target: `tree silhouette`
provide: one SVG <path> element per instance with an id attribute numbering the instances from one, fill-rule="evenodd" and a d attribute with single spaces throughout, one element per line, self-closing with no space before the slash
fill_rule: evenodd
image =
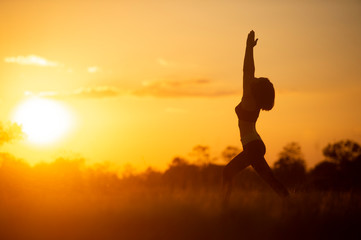
<path id="1" fill-rule="evenodd" d="M 327 160 L 342 164 L 348 162 L 350 162 L 357 158 L 357 157 L 361 155 L 361 147 L 357 142 L 350 140 L 342 140 L 332 144 L 328 144 L 323 150 L 323 153 Z"/>
<path id="2" fill-rule="evenodd" d="M 166 186 L 173 190 L 178 189 L 186 190 L 187 189 L 196 187 L 201 181 L 199 180 L 201 176 L 200 175 L 200 167 L 189 163 L 184 159 L 180 157 L 175 157 L 172 161 L 168 169 L 164 173 L 162 178 L 164 182 L 165 186 Z"/>
<path id="3" fill-rule="evenodd" d="M 192 150 L 190 154 L 190 156 L 194 158 L 195 162 L 201 165 L 205 165 L 210 163 L 211 161 L 210 154 L 210 150 L 208 146 L 200 145 L 196 145 Z"/>
<path id="4" fill-rule="evenodd" d="M 310 178 L 310 185 L 318 189 L 323 190 L 328 190 L 339 189 L 340 187 L 339 171 L 336 163 L 327 161 L 323 161 L 315 166 L 310 172 L 309 174 Z"/>
<path id="5" fill-rule="evenodd" d="M 8 123 L 4 125 L 4 124 L 0 122 L 0 145 L 1 147 L 4 143 L 8 143 L 14 140 L 19 140 L 23 138 L 24 136 L 24 132 L 23 134 L 21 126 L 16 123 Z"/>
<path id="6" fill-rule="evenodd" d="M 361 189 L 361 146 L 357 142 L 350 140 L 343 140 L 330 144 L 329 144 L 323 149 L 323 153 L 325 157 L 324 161 L 316 165 L 314 169 L 310 173 L 310 178 L 313 185 L 317 188 L 323 190 L 341 190 L 341 191 L 353 189 Z"/>
<path id="7" fill-rule="evenodd" d="M 221 154 L 222 155 L 222 159 L 227 163 L 235 157 L 235 156 L 239 154 L 241 150 L 237 147 L 233 146 L 227 146 Z"/>
<path id="8" fill-rule="evenodd" d="M 275 162 L 274 167 L 274 172 L 277 177 L 289 187 L 294 188 L 299 188 L 304 182 L 306 178 L 306 168 L 304 158 L 299 144 L 295 142 L 292 142 L 287 144 L 279 154 L 279 159 Z"/>
<path id="9" fill-rule="evenodd" d="M 187 160 L 181 157 L 175 157 L 170 164 L 169 168 L 170 167 L 174 167 L 181 166 L 189 165 L 188 164 Z"/>

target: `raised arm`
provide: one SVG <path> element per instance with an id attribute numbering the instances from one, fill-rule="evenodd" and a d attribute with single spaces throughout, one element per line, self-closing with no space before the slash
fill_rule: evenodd
<path id="1" fill-rule="evenodd" d="M 248 93 L 250 87 L 250 83 L 254 78 L 255 69 L 253 51 L 253 47 L 256 46 L 258 39 L 255 40 L 255 32 L 252 30 L 248 35 L 246 47 L 244 62 L 243 71 L 243 85 L 244 95 Z"/>

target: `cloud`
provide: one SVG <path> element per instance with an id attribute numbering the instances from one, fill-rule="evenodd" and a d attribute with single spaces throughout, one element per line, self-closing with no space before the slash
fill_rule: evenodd
<path id="1" fill-rule="evenodd" d="M 164 98 L 200 97 L 220 97 L 239 94 L 241 90 L 230 85 L 226 85 L 218 81 L 212 81 L 208 79 L 193 79 L 191 80 L 168 80 L 148 82 L 143 82 L 143 86 L 134 90 L 126 90 L 111 86 L 84 87 L 71 91 L 65 91 L 61 92 L 57 91 L 47 91 L 35 93 L 29 91 L 25 92 L 25 95 L 59 99 L 67 99 L 71 98 L 86 99 L 97 99 L 120 96 L 121 95 L 131 95 L 139 97 L 143 97 L 150 96 Z M 165 110 L 169 112 L 183 112 L 178 109 L 169 109 Z"/>
<path id="2" fill-rule="evenodd" d="M 34 55 L 29 55 L 27 56 L 8 57 L 7 57 L 3 60 L 7 63 L 14 63 L 22 65 L 30 65 L 46 67 L 55 67 L 60 65 L 56 62 L 47 60 L 47 59 Z"/>
<path id="3" fill-rule="evenodd" d="M 227 87 L 225 85 L 219 84 L 219 82 L 212 81 L 208 79 L 194 79 L 192 80 L 185 80 L 181 81 L 175 80 L 169 80 L 150 82 L 144 82 L 142 87 L 132 92 L 134 95 L 141 96 L 171 97 L 218 97 L 230 95 L 239 94 L 240 91 L 233 88 Z"/>
<path id="4" fill-rule="evenodd" d="M 164 67 L 168 67 L 175 66 L 175 65 L 174 63 L 164 59 L 165 58 L 158 58 L 156 59 L 158 64 Z"/>
<path id="5" fill-rule="evenodd" d="M 31 92 L 25 92 L 25 95 L 33 95 L 41 97 L 51 98 L 62 99 L 74 98 L 85 99 L 98 99 L 112 97 L 118 96 L 120 93 L 119 89 L 109 86 L 99 86 L 95 87 L 90 87 L 80 88 L 73 91 L 64 92 L 60 92 L 52 91 L 42 92 L 35 94 Z"/>
<path id="6" fill-rule="evenodd" d="M 88 69 L 87 69 L 89 73 L 95 73 L 100 71 L 100 68 L 97 66 L 90 66 L 92 67 L 88 67 Z"/>
<path id="7" fill-rule="evenodd" d="M 119 91 L 117 88 L 108 86 L 100 86 L 98 87 L 92 87 L 82 88 L 77 90 L 73 92 L 73 95 L 82 98 L 99 98 L 114 97 L 119 95 Z"/>

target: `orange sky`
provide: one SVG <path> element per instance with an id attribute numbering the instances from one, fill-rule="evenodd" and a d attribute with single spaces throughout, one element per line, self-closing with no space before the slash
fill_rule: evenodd
<path id="1" fill-rule="evenodd" d="M 276 87 L 276 108 L 270 112 L 262 112 L 257 127 L 267 146 L 267 157 L 271 166 L 284 145 L 292 141 L 300 142 L 309 168 L 322 159 L 321 150 L 327 143 L 347 138 L 361 142 L 361 110 L 361 67 L 361 4 L 358 0 L 334 1 L 230 1 L 159 1 L 100 1 L 66 0 L 62 1 L 20 0 L 2 0 L 0 4 L 0 104 L 0 121 L 5 122 L 12 120 L 12 113 L 19 103 L 32 96 L 39 96 L 54 99 L 65 104 L 74 117 L 74 128 L 66 137 L 49 146 L 35 146 L 25 141 L 16 142 L 2 146 L 1 151 L 7 151 L 32 163 L 51 160 L 60 155 L 81 155 L 91 163 L 99 161 L 109 161 L 121 166 L 129 163 L 140 169 L 150 165 L 163 170 L 175 155 L 182 155 L 187 157 L 193 146 L 200 144 L 210 146 L 213 156 L 218 155 L 228 145 L 240 146 L 239 135 L 234 108 L 240 101 L 243 57 L 247 33 L 253 29 L 259 39 L 255 52 L 256 76 L 269 77 Z"/>

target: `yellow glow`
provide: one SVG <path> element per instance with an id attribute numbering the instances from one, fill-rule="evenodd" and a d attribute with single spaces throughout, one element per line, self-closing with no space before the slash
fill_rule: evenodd
<path id="1" fill-rule="evenodd" d="M 176 155 L 189 159 L 188 154 L 196 144 L 210 146 L 212 157 L 218 157 L 221 165 L 221 152 L 229 145 L 241 147 L 237 118 L 234 108 L 242 98 L 242 71 L 247 35 L 252 28 L 259 39 L 254 54 L 256 77 L 269 77 L 276 88 L 276 106 L 269 112 L 262 112 L 256 126 L 267 147 L 266 161 L 272 166 L 285 144 L 296 141 L 301 145 L 309 168 L 323 159 L 322 148 L 332 141 L 350 139 L 361 142 L 361 107 L 361 69 L 358 65 L 361 59 L 361 27 L 361 1 L 289 1 L 283 4 L 263 0 L 247 1 L 171 1 L 107 1 L 84 1 L 78 0 L 50 1 L 30 0 L 26 1 L 2 0 L 0 4 L 0 25 L 1 33 L 0 56 L 0 124 L 13 120 L 19 99 L 25 91 L 24 101 L 36 96 L 54 100 L 65 108 L 65 112 L 77 121 L 70 119 L 71 129 L 62 130 L 58 123 L 54 123 L 61 134 L 45 138 L 47 125 L 61 119 L 49 120 L 48 110 L 37 113 L 19 113 L 18 119 L 28 136 L 26 141 L 12 141 L 1 145 L 1 152 L 8 152 L 17 157 L 35 164 L 41 161 L 53 161 L 54 157 L 72 152 L 81 155 L 89 162 L 108 161 L 122 166 L 129 163 L 139 171 L 149 166 L 165 170 Z M 38 130 L 39 126 L 31 127 L 27 121 L 35 121 L 45 133 Z M 350 41 L 345 44 L 345 34 Z"/>
<path id="2" fill-rule="evenodd" d="M 69 132 L 72 122 L 71 115 L 69 111 L 65 106 L 60 103 L 53 100 L 38 98 L 31 98 L 20 104 L 15 111 L 13 118 L 13 122 L 14 121 L 21 125 L 23 132 L 27 135 L 27 139 L 32 143 L 41 145 L 45 145 L 53 143 L 58 140 L 62 138 L 65 134 Z"/>

